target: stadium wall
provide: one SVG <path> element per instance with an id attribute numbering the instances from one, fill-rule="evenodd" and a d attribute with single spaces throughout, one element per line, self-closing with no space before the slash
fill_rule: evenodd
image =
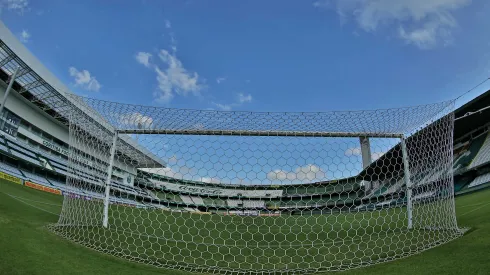
<path id="1" fill-rule="evenodd" d="M 30 181 L 25 181 L 17 177 L 4 172 L 0 172 L 0 180 L 2 180 L 32 188 L 38 190 L 58 195 L 62 195 L 63 193 L 61 190 L 32 182 Z"/>
<path id="2" fill-rule="evenodd" d="M 6 173 L 2 172 L 0 172 L 0 178 L 10 182 L 16 183 L 21 185 L 23 184 L 23 180 L 21 179 Z"/>
<path id="3" fill-rule="evenodd" d="M 60 190 L 42 185 L 38 184 L 28 181 L 27 180 L 24 184 L 24 186 L 25 186 L 42 191 L 58 195 L 62 195 L 62 193 Z"/>

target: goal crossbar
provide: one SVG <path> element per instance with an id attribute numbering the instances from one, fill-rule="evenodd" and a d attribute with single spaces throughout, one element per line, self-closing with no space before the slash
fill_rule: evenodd
<path id="1" fill-rule="evenodd" d="M 118 129 L 116 133 L 123 134 L 149 134 L 184 135 L 209 135 L 242 136 L 280 136 L 284 137 L 288 136 L 309 137 L 359 137 L 361 136 L 366 137 L 389 138 L 402 138 L 404 134 L 394 133 L 359 132 L 312 132 L 290 131 L 265 131 L 243 130 L 220 130 L 198 129 L 187 130 L 163 129 Z"/>

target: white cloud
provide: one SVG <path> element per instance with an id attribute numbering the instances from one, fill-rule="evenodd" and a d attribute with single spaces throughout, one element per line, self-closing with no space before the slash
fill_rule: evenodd
<path id="1" fill-rule="evenodd" d="M 138 52 L 135 56 L 137 62 L 147 67 L 150 67 L 151 63 L 150 64 L 150 59 L 152 56 L 152 54 L 145 52 Z"/>
<path id="2" fill-rule="evenodd" d="M 88 91 L 93 91 L 97 92 L 101 89 L 101 84 L 98 82 L 94 76 L 91 76 L 91 74 L 88 70 L 84 70 L 80 71 L 74 67 L 70 67 L 69 70 L 70 76 L 74 77 L 75 83 L 75 85 L 80 87 Z"/>
<path id="3" fill-rule="evenodd" d="M 142 170 L 151 173 L 169 177 L 180 179 L 184 179 L 184 177 L 189 178 L 189 173 L 193 170 L 187 167 L 182 167 L 174 169 L 173 169 L 169 167 L 164 167 L 166 168 L 139 168 Z"/>
<path id="4" fill-rule="evenodd" d="M 171 44 L 171 48 L 174 54 L 177 52 L 177 40 L 176 40 L 173 32 L 170 32 L 170 36 L 171 42 L 170 40 Z"/>
<path id="5" fill-rule="evenodd" d="M 162 168 L 139 168 L 141 170 L 151 173 L 169 177 L 180 179 L 186 179 L 208 183 L 218 184 L 222 182 L 219 178 L 211 177 L 202 177 L 197 175 L 191 176 L 197 171 L 194 169 L 183 166 L 183 167 L 173 169 L 168 167 Z"/>
<path id="6" fill-rule="evenodd" d="M 348 148 L 344 153 L 345 156 L 361 156 L 362 154 L 361 148 L 359 147 L 351 147 L 353 148 Z M 371 152 L 371 157 L 372 161 L 375 161 L 386 153 L 386 151 L 381 151 L 379 152 Z"/>
<path id="7" fill-rule="evenodd" d="M 173 156 L 168 159 L 168 165 L 173 165 L 177 164 L 178 160 L 178 159 L 176 155 L 172 155 Z"/>
<path id="8" fill-rule="evenodd" d="M 331 8 L 332 6 L 332 5 L 331 1 L 325 0 L 318 0 L 320 1 L 315 1 L 313 4 L 314 7 L 321 8 Z"/>
<path id="9" fill-rule="evenodd" d="M 180 179 L 184 179 L 191 180 L 200 181 L 208 183 L 214 183 L 218 184 L 222 182 L 219 178 L 213 177 L 203 177 L 196 175 L 197 171 L 196 169 L 183 166 L 180 167 L 170 168 L 171 167 L 159 168 L 139 168 L 140 170 L 159 175 Z M 172 162 L 169 160 L 169 164 Z"/>
<path id="10" fill-rule="evenodd" d="M 325 180 L 326 174 L 321 168 L 317 166 L 312 164 L 307 165 L 298 167 L 293 171 L 277 170 L 272 171 L 267 174 L 267 178 L 270 180 L 289 181 L 293 181 L 308 182 Z"/>
<path id="11" fill-rule="evenodd" d="M 184 163 L 180 166 L 177 165 L 179 161 L 178 157 L 176 155 L 172 155 L 168 160 L 167 164 L 168 166 L 164 168 L 141 168 L 139 169 L 147 172 L 165 176 L 170 177 L 181 179 L 190 179 L 188 180 L 194 179 L 197 173 L 197 169 L 183 165 Z"/>
<path id="12" fill-rule="evenodd" d="M 252 101 L 252 97 L 251 94 L 245 95 L 241 93 L 238 94 L 239 98 L 239 102 L 242 103 L 250 102 Z"/>
<path id="13" fill-rule="evenodd" d="M 252 101 L 252 96 L 251 94 L 245 95 L 243 93 L 239 93 L 237 94 L 238 98 L 238 101 L 230 104 L 220 104 L 222 103 L 210 102 L 219 109 L 225 111 L 229 111 L 236 107 L 243 105 L 244 103 L 248 103 Z"/>
<path id="14" fill-rule="evenodd" d="M 139 169 L 147 172 L 165 176 L 180 179 L 185 179 L 205 182 L 208 183 L 220 183 L 221 181 L 218 177 L 203 177 L 198 175 L 197 169 L 190 167 L 186 166 L 181 160 L 181 166 L 178 166 L 179 160 L 176 155 L 172 155 L 167 162 L 168 167 L 162 168 L 139 168 Z"/>
<path id="15" fill-rule="evenodd" d="M 174 94 L 172 90 L 172 87 L 171 80 L 169 80 L 169 75 L 162 71 L 157 67 L 156 66 L 155 70 L 157 74 L 158 89 L 160 90 L 154 92 L 153 95 L 157 101 L 164 103 L 168 103 L 169 102 L 174 98 Z"/>
<path id="16" fill-rule="evenodd" d="M 219 109 L 225 111 L 229 111 L 233 109 L 231 108 L 237 104 L 223 104 L 212 102 L 212 104 L 213 104 Z"/>
<path id="17" fill-rule="evenodd" d="M 371 154 L 371 158 L 373 162 L 374 161 L 378 159 L 386 153 L 387 152 L 375 152 Z"/>
<path id="18" fill-rule="evenodd" d="M 173 53 L 175 54 L 177 51 L 177 41 L 175 37 L 174 32 L 171 30 L 172 28 L 171 22 L 167 19 L 165 21 L 165 28 L 168 29 L 168 34 L 170 38 L 170 47 Z"/>
<path id="19" fill-rule="evenodd" d="M 133 113 L 125 114 L 121 116 L 119 120 L 122 125 L 123 123 L 125 127 L 135 127 L 139 129 L 150 129 L 153 123 L 153 118 L 142 114 L 137 112 Z"/>
<path id="20" fill-rule="evenodd" d="M 200 178 L 195 179 L 199 181 L 201 181 L 207 183 L 212 183 L 217 184 L 221 183 L 221 180 L 219 178 L 209 177 L 202 177 Z"/>
<path id="21" fill-rule="evenodd" d="M 160 102 L 167 103 L 171 101 L 175 96 L 175 94 L 186 96 L 189 94 L 199 95 L 204 86 L 201 82 L 199 75 L 195 72 L 190 72 L 185 69 L 182 63 L 175 55 L 170 53 L 166 50 L 162 49 L 159 53 L 159 58 L 164 64 L 166 68 L 162 69 L 157 65 L 154 66 L 158 84 L 158 90 L 154 94 L 155 99 Z M 149 59 L 151 55 L 147 53 L 142 52 L 138 53 L 136 58 L 138 62 L 148 67 L 150 66 Z"/>
<path id="22" fill-rule="evenodd" d="M 199 78 L 198 74 L 195 72 L 192 73 L 187 71 L 183 66 L 181 61 L 177 59 L 176 55 L 171 55 L 167 50 L 161 50 L 159 56 L 162 61 L 168 65 L 168 68 L 165 73 L 168 77 L 168 82 L 163 81 L 163 85 L 169 88 L 175 88 L 176 93 L 184 95 L 191 93 L 198 94 L 202 87 L 198 84 Z"/>
<path id="23" fill-rule="evenodd" d="M 320 8 L 335 9 L 342 21 L 348 20 L 349 17 L 353 17 L 361 28 L 368 32 L 374 32 L 381 26 L 386 26 L 393 25 L 397 26 L 398 37 L 407 43 L 412 44 L 422 49 L 428 49 L 433 48 L 441 42 L 444 44 L 450 43 L 452 39 L 452 30 L 458 25 L 453 15 L 455 11 L 471 3 L 471 0 L 321 0 L 315 2 L 314 6 Z"/>
<path id="24" fill-rule="evenodd" d="M 204 83 L 205 79 L 199 77 L 198 72 L 191 72 L 186 69 L 176 55 L 177 49 L 177 41 L 175 38 L 174 34 L 171 30 L 172 26 L 170 20 L 165 20 L 165 28 L 169 29 L 168 34 L 170 38 L 170 46 L 171 52 L 164 49 L 161 49 L 158 55 L 160 61 L 163 62 L 164 66 L 158 66 L 152 58 L 152 54 L 145 52 L 138 52 L 136 55 L 137 62 L 145 66 L 154 68 L 156 75 L 158 85 L 158 89 L 153 95 L 157 102 L 168 103 L 177 95 L 187 96 L 189 94 L 196 96 L 200 95 L 200 91 L 205 87 Z"/>
<path id="25" fill-rule="evenodd" d="M 31 36 L 31 35 L 27 30 L 23 30 L 20 35 L 20 41 L 24 43 L 30 42 L 29 41 L 29 40 Z"/>
<path id="26" fill-rule="evenodd" d="M 218 77 L 216 80 L 216 81 L 219 85 L 220 83 L 225 81 L 227 79 L 224 77 Z"/>
<path id="27" fill-rule="evenodd" d="M 428 22 L 423 26 L 419 28 L 414 29 L 407 31 L 402 27 L 400 25 L 398 32 L 400 38 L 406 41 L 406 43 L 415 45 L 421 49 L 429 49 L 433 48 L 438 44 L 438 40 L 442 40 L 445 45 L 450 44 L 452 40 L 452 36 L 450 31 L 445 28 L 440 28 L 440 23 L 436 22 Z M 446 24 L 453 27 L 457 25 L 455 21 L 451 22 L 448 21 Z"/>
<path id="28" fill-rule="evenodd" d="M 201 130 L 205 128 L 204 124 L 200 123 L 195 124 L 193 125 L 192 129 Z"/>
<path id="29" fill-rule="evenodd" d="M 354 148 L 349 148 L 344 152 L 345 156 L 357 156 L 361 155 L 361 148 L 359 147 L 352 147 Z"/>
<path id="30" fill-rule="evenodd" d="M 22 14 L 29 9 L 29 4 L 28 0 L 3 0 L 0 5 L 2 6 L 0 7 L 6 6 L 8 10 L 13 11 L 15 11 L 21 14 Z"/>

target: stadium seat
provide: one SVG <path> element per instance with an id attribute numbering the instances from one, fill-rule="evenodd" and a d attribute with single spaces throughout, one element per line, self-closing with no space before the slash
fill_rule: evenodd
<path id="1" fill-rule="evenodd" d="M 476 177 L 468 186 L 468 188 L 471 188 L 483 185 L 489 183 L 490 183 L 490 172 Z"/>
<path id="2" fill-rule="evenodd" d="M 481 147 L 471 162 L 468 166 L 469 169 L 471 169 L 482 165 L 490 162 L 490 133 L 488 133 Z"/>
<path id="3" fill-rule="evenodd" d="M 477 154 L 485 141 L 487 135 L 485 134 L 484 134 L 479 136 L 472 140 L 468 149 L 467 152 L 463 153 L 459 158 L 455 160 L 453 167 L 458 169 L 461 169 L 466 167 L 470 164 Z"/>
<path id="4" fill-rule="evenodd" d="M 25 179 L 25 177 L 21 172 L 20 170 L 15 167 L 3 162 L 0 162 L 0 170 L 8 174 L 10 174 L 16 176 L 20 178 Z"/>

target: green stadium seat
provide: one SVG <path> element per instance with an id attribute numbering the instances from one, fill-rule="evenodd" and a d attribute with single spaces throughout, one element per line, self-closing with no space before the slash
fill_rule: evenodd
<path id="1" fill-rule="evenodd" d="M 478 153 L 484 142 L 487 136 L 488 135 L 484 134 L 471 141 L 471 143 L 469 146 L 468 150 L 464 153 L 455 161 L 453 166 L 456 170 L 459 169 L 466 167 L 471 163 L 474 158 Z"/>

